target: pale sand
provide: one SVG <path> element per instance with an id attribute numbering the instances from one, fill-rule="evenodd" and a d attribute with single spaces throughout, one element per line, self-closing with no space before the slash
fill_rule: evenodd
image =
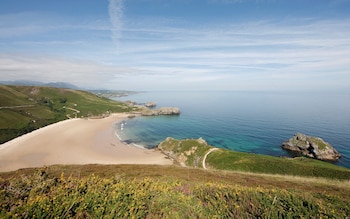
<path id="1" fill-rule="evenodd" d="M 115 124 L 127 118 L 127 114 L 112 114 L 111 116 L 101 119 L 72 119 L 63 121 L 37 130 L 0 145 L 0 172 L 16 170 L 22 168 L 35 167 L 39 167 L 56 164 L 148 164 L 171 165 L 172 161 L 168 159 L 161 152 L 154 150 L 143 149 L 124 144 L 115 135 Z"/>

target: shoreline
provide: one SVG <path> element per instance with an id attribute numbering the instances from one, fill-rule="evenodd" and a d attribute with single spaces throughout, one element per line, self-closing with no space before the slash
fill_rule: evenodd
<path id="1" fill-rule="evenodd" d="M 0 145 L 0 172 L 4 172 L 11 171 L 23 168 L 38 167 L 57 164 L 147 164 L 172 165 L 172 161 L 159 151 L 152 149 L 140 148 L 127 144 L 119 139 L 115 133 L 115 124 L 128 118 L 130 114 L 122 113 L 114 113 L 105 118 L 91 119 L 84 118 L 70 119 L 46 126 L 11 140 Z"/>

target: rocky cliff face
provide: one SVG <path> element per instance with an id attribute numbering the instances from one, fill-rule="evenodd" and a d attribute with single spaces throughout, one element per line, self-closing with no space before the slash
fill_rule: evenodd
<path id="1" fill-rule="evenodd" d="M 300 133 L 296 133 L 292 138 L 287 141 L 283 142 L 281 147 L 286 150 L 290 151 L 302 156 L 305 156 L 321 160 L 328 161 L 334 161 L 338 160 L 341 156 L 341 154 L 336 151 L 330 144 L 326 142 L 322 139 L 317 137 L 309 136 Z"/>

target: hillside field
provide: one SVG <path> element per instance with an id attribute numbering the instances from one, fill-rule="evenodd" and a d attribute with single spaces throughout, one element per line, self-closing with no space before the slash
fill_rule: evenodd
<path id="1" fill-rule="evenodd" d="M 94 94 L 84 91 L 48 87 L 28 86 L 12 86 L 0 85 L 0 144 L 41 127 L 70 118 L 99 116 L 110 113 L 117 112 L 129 112 L 134 109 L 121 102 L 114 101 L 106 98 L 100 97 Z"/>

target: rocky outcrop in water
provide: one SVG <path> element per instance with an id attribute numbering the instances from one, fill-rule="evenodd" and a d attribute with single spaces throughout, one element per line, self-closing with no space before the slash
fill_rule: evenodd
<path id="1" fill-rule="evenodd" d="M 145 109 L 141 111 L 141 115 L 144 116 L 149 116 L 166 115 L 179 115 L 180 113 L 180 109 L 176 107 L 162 107 L 158 109 Z"/>
<path id="2" fill-rule="evenodd" d="M 151 108 L 156 107 L 156 103 L 154 102 L 147 102 L 146 104 L 145 102 L 145 106 Z"/>
<path id="3" fill-rule="evenodd" d="M 330 144 L 326 142 L 322 139 L 318 137 L 308 136 L 304 134 L 298 133 L 291 138 L 287 141 L 283 142 L 281 147 L 286 150 L 290 151 L 298 155 L 299 156 L 306 156 L 308 157 L 326 161 L 337 161 L 341 156 L 341 154 L 336 151 Z"/>

